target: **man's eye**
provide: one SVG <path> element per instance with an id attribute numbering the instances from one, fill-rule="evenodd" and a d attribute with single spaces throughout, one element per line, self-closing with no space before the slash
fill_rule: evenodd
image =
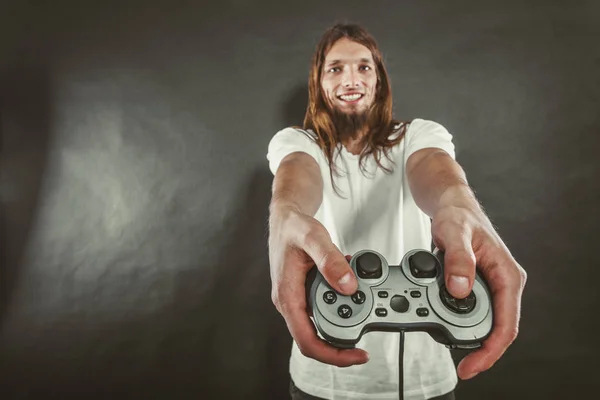
<path id="1" fill-rule="evenodd" d="M 327 70 L 329 71 L 326 72 L 334 72 L 340 70 L 340 68 L 338 67 L 333 67 Z M 371 70 L 371 67 L 366 65 L 359 67 L 361 68 L 365 68 L 363 69 Z"/>

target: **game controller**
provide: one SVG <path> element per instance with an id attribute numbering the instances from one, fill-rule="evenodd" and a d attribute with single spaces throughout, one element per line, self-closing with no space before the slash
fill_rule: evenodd
<path id="1" fill-rule="evenodd" d="M 358 280 L 358 289 L 353 295 L 347 296 L 336 292 L 327 282 L 315 266 L 307 278 L 307 300 L 317 330 L 326 341 L 338 348 L 354 348 L 364 334 L 370 331 L 425 331 L 436 341 L 452 349 L 477 349 L 491 332 L 493 324 L 493 313 L 489 288 L 477 270 L 471 293 L 465 299 L 458 299 L 451 296 L 445 286 L 444 273 L 444 253 L 438 249 L 431 251 L 416 249 L 406 253 L 399 266 L 389 265 L 385 258 L 377 252 L 369 250 L 358 251 L 350 260 L 350 265 Z"/>

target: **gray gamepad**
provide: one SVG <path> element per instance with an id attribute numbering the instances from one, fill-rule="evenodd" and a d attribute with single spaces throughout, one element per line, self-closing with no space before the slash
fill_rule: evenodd
<path id="1" fill-rule="evenodd" d="M 365 250 L 356 253 L 349 263 L 358 280 L 358 290 L 351 296 L 345 296 L 332 289 L 315 266 L 307 278 L 307 296 L 315 324 L 322 337 L 334 346 L 341 348 L 353 348 L 363 335 L 370 331 L 423 331 L 428 333 L 433 339 L 449 348 L 470 349 L 480 347 L 483 340 L 489 336 L 493 325 L 493 313 L 490 293 L 487 285 L 477 271 L 472 291 L 465 299 L 456 299 L 449 294 L 445 287 L 443 266 L 444 254 L 436 248 L 433 252 L 418 249 L 407 252 L 398 266 L 388 264 L 384 257 L 375 251 Z"/>

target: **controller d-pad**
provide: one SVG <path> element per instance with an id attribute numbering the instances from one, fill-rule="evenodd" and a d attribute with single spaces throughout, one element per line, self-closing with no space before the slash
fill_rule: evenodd
<path id="1" fill-rule="evenodd" d="M 352 315 L 352 310 L 350 307 L 350 306 L 344 304 L 338 307 L 338 315 L 343 318 L 346 319 L 351 317 Z"/>
<path id="2" fill-rule="evenodd" d="M 330 290 L 330 291 L 325 292 L 323 295 L 323 300 L 328 304 L 332 304 L 336 302 L 337 298 L 337 297 L 336 293 Z"/>
<path id="3" fill-rule="evenodd" d="M 456 313 L 465 314 L 471 312 L 475 307 L 476 303 L 476 299 L 475 295 L 473 291 L 466 297 L 462 299 L 454 298 L 448 291 L 445 285 L 440 288 L 440 297 L 443 304 L 450 310 Z"/>
<path id="4" fill-rule="evenodd" d="M 352 301 L 356 304 L 361 304 L 365 302 L 366 298 L 365 293 L 359 290 L 354 294 L 351 297 Z"/>

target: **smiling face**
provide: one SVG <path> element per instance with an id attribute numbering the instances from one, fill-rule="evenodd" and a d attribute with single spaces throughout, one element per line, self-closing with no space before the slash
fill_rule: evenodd
<path id="1" fill-rule="evenodd" d="M 376 67 L 371 52 L 367 47 L 343 37 L 335 43 L 326 55 L 323 67 L 321 82 L 323 93 L 333 110 L 345 114 L 365 114 L 374 101 L 377 83 L 377 76 Z"/>
<path id="2" fill-rule="evenodd" d="M 333 159 L 336 148 L 344 148 L 353 154 L 361 154 L 361 161 L 366 156 L 373 155 L 389 147 L 389 135 L 400 122 L 393 118 L 393 106 L 390 82 L 381 51 L 374 37 L 362 26 L 352 23 L 339 23 L 325 30 L 311 58 L 308 85 L 308 102 L 302 128 L 312 130 L 319 139 L 319 145 L 327 156 L 331 172 L 335 173 L 336 165 Z M 358 99 L 344 95 L 358 94 Z"/>

